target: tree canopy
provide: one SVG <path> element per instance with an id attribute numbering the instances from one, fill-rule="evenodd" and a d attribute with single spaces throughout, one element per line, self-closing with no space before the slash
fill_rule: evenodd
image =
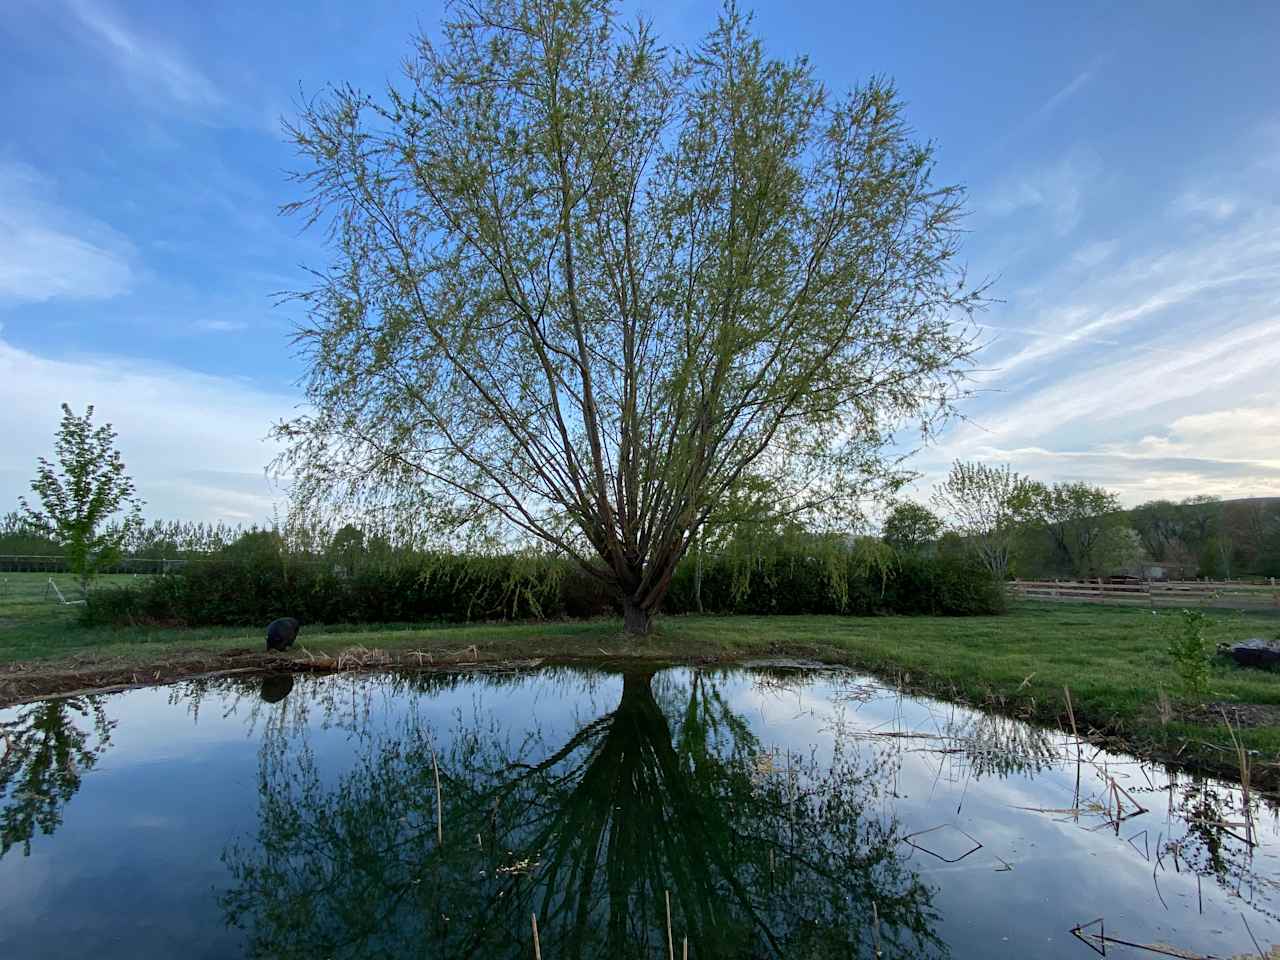
<path id="1" fill-rule="evenodd" d="M 884 542 L 901 551 L 912 553 L 920 551 L 938 539 L 943 527 L 942 520 L 925 506 L 909 501 L 901 501 L 892 506 L 883 524 L 882 535 Z"/>
<path id="2" fill-rule="evenodd" d="M 37 475 L 30 488 L 40 497 L 42 510 L 32 508 L 23 497 L 19 500 L 22 511 L 33 528 L 49 537 L 62 549 L 70 569 L 80 577 L 82 589 L 86 589 L 97 571 L 120 556 L 127 538 L 142 525 L 141 506 L 115 443 L 117 435 L 109 423 L 94 428 L 92 404 L 81 417 L 65 403 L 56 442 L 56 463 L 42 457 L 38 459 Z"/>
<path id="3" fill-rule="evenodd" d="M 1079 482 L 1067 482 L 1050 485 L 1034 483 L 1027 498 L 1027 514 L 1031 522 L 1047 534 L 1059 559 L 1065 568 L 1075 575 L 1099 575 L 1109 565 L 1122 564 L 1133 552 L 1132 533 L 1121 511 L 1118 496 L 1102 487 Z"/>
<path id="4" fill-rule="evenodd" d="M 955 461 L 945 480 L 935 487 L 932 501 L 944 513 L 951 528 L 983 562 L 997 579 L 1007 578 L 1020 525 L 1026 520 L 1031 498 L 1037 487 L 1034 482 L 1012 470 L 1008 465 L 997 466 L 976 462 Z"/>
<path id="5" fill-rule="evenodd" d="M 439 39 L 417 38 L 400 84 L 378 97 L 341 85 L 311 102 L 290 130 L 302 157 L 302 198 L 286 208 L 325 228 L 334 260 L 301 295 L 309 315 L 298 337 L 309 367 L 306 415 L 279 427 L 290 449 L 281 462 L 302 508 L 351 516 L 383 512 L 406 523 L 452 523 L 536 539 L 573 558 L 617 591 L 632 632 L 646 632 L 678 562 L 707 518 L 750 483 L 769 485 L 769 509 L 810 518 L 854 516 L 861 497 L 902 477 L 899 461 L 886 452 L 895 430 L 912 423 L 927 431 L 952 410 L 972 347 L 967 318 L 982 299 L 956 264 L 961 190 L 933 183 L 933 146 L 915 140 L 892 84 L 877 78 L 844 95 L 827 90 L 806 60 L 773 60 L 731 3 L 702 44 L 687 52 L 662 46 L 646 22 L 621 24 L 608 0 L 471 0 L 457 4 Z"/>

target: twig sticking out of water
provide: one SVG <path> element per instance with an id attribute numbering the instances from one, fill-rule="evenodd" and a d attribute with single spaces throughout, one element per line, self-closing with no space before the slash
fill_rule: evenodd
<path id="1" fill-rule="evenodd" d="M 1224 709 L 1222 715 L 1235 749 L 1240 772 L 1246 841 L 1250 847 L 1255 846 L 1252 820 L 1251 795 L 1251 765 L 1248 753 L 1239 739 Z"/>
<path id="2" fill-rule="evenodd" d="M 1065 684 L 1064 689 L 1065 701 L 1072 730 L 1073 736 L 1077 743 L 1078 753 L 1079 751 L 1079 736 L 1069 689 Z"/>
<path id="3" fill-rule="evenodd" d="M 1131 793 L 1121 786 L 1113 777 L 1111 782 L 1115 790 L 1132 804 L 1135 808 L 1134 814 L 1128 814 L 1131 816 L 1141 813 L 1149 812 L 1147 808 L 1143 807 L 1141 803 L 1135 799 Z"/>
<path id="4" fill-rule="evenodd" d="M 1253 935 L 1248 923 L 1246 916 L 1242 913 L 1241 918 L 1244 923 L 1247 932 L 1256 949 L 1261 960 L 1267 960 L 1255 936 Z"/>
<path id="5" fill-rule="evenodd" d="M 904 842 L 911 846 L 928 854 L 946 863 L 955 863 L 964 859 L 985 846 L 979 841 L 962 829 L 951 824 L 944 823 L 903 837 Z M 946 828 L 950 828 L 970 841 L 974 845 L 958 857 L 952 858 L 945 857 L 942 853 L 929 848 L 918 842 L 917 838 Z"/>
<path id="6" fill-rule="evenodd" d="M 535 953 L 536 960 L 541 960 L 540 942 L 536 914 L 531 914 L 532 922 L 532 930 Z"/>
<path id="7" fill-rule="evenodd" d="M 1080 804 L 1080 794 L 1081 774 L 1082 752 L 1070 694 L 1068 686 L 1064 685 L 1064 695 L 1073 734 L 1077 749 L 1077 763 L 1074 806 L 1078 808 Z"/>
<path id="8" fill-rule="evenodd" d="M 881 948 L 880 939 L 878 909 L 876 901 L 872 900 L 873 920 L 873 925 L 872 929 L 873 937 L 874 956 L 879 959 L 883 956 Z"/>
<path id="9" fill-rule="evenodd" d="M 1106 946 L 1111 945 L 1124 946 L 1161 956 L 1176 958 L 1180 960 L 1214 960 L 1213 956 L 1207 956 L 1164 944 L 1145 944 L 1107 935 L 1102 926 L 1102 918 L 1086 924 L 1078 925 L 1071 930 L 1072 935 L 1089 946 L 1099 955 L 1106 956 Z M 1086 932 L 1087 928 L 1098 924 L 1098 933 Z"/>

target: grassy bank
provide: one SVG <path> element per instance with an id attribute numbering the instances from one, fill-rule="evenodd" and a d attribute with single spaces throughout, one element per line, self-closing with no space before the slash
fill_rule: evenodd
<path id="1" fill-rule="evenodd" d="M 314 667 L 355 646 L 384 652 L 394 662 L 425 666 L 540 658 L 582 660 L 727 661 L 765 655 L 802 656 L 864 668 L 920 690 L 1048 723 L 1067 723 L 1063 687 L 1069 687 L 1078 725 L 1135 752 L 1179 760 L 1227 774 L 1234 766 L 1230 736 L 1219 712 L 1224 709 L 1241 724 L 1240 738 L 1255 755 L 1255 780 L 1280 788 L 1280 674 L 1241 669 L 1220 658 L 1213 663 L 1209 696 L 1203 704 L 1179 700 L 1176 674 L 1150 611 L 1111 607 L 1024 603 L 1002 617 L 675 617 L 663 619 L 655 636 L 639 643 L 625 640 L 616 621 L 447 626 L 305 627 L 300 641 L 305 649 L 288 657 Z M 224 669 L 248 670 L 280 665 L 280 658 L 263 655 L 263 631 L 239 629 L 84 628 L 75 623 L 75 609 L 42 599 L 43 575 L 10 574 L 0 593 L 0 703 L 60 690 L 167 679 Z M 1280 617 L 1222 613 L 1213 615 L 1208 634 L 1212 642 L 1280 634 Z M 1160 709 L 1160 690 L 1171 698 L 1171 714 Z"/>

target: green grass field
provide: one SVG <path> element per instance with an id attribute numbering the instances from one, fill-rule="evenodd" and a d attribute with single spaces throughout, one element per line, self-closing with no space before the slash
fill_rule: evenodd
<path id="1" fill-rule="evenodd" d="M 728 660 L 766 655 L 803 656 L 860 667 L 920 689 L 1049 723 L 1066 723 L 1064 687 L 1069 687 L 1077 722 L 1123 740 L 1134 750 L 1186 759 L 1220 770 L 1231 766 L 1230 734 L 1218 716 L 1219 706 L 1254 705 L 1252 723 L 1239 734 L 1273 778 L 1280 773 L 1280 673 L 1243 669 L 1220 657 L 1213 660 L 1210 695 L 1203 704 L 1180 699 L 1178 680 L 1154 615 L 1148 610 L 1086 605 L 1025 603 L 1001 617 L 953 618 L 910 617 L 674 617 L 662 619 L 654 636 L 638 643 L 624 638 L 619 621 L 454 625 L 305 626 L 299 642 L 314 654 L 331 654 L 355 645 L 444 662 L 451 659 L 596 658 L 630 657 L 657 660 Z M 77 608 L 47 600 L 47 574 L 0 574 L 0 666 L 20 664 L 26 673 L 65 666 L 70 657 L 117 661 L 138 667 L 187 654 L 215 655 L 232 649 L 263 649 L 263 629 L 84 628 L 76 622 Z M 1280 637 L 1280 617 L 1225 612 L 1212 614 L 1208 637 L 1213 643 L 1253 636 Z M 1173 717 L 1161 716 L 1161 690 L 1173 701 Z M 75 591 L 71 577 L 56 577 L 68 597 Z"/>

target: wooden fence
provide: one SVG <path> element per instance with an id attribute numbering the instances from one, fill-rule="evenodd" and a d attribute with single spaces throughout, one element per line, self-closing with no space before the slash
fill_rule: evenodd
<path id="1" fill-rule="evenodd" d="M 1280 588 L 1272 578 L 1268 581 L 1136 581 L 1108 583 L 1103 581 L 1033 581 L 1013 580 L 1008 586 L 1011 595 L 1020 599 L 1044 601 L 1081 602 L 1153 607 L 1189 607 L 1198 606 L 1237 609 L 1280 608 Z"/>

